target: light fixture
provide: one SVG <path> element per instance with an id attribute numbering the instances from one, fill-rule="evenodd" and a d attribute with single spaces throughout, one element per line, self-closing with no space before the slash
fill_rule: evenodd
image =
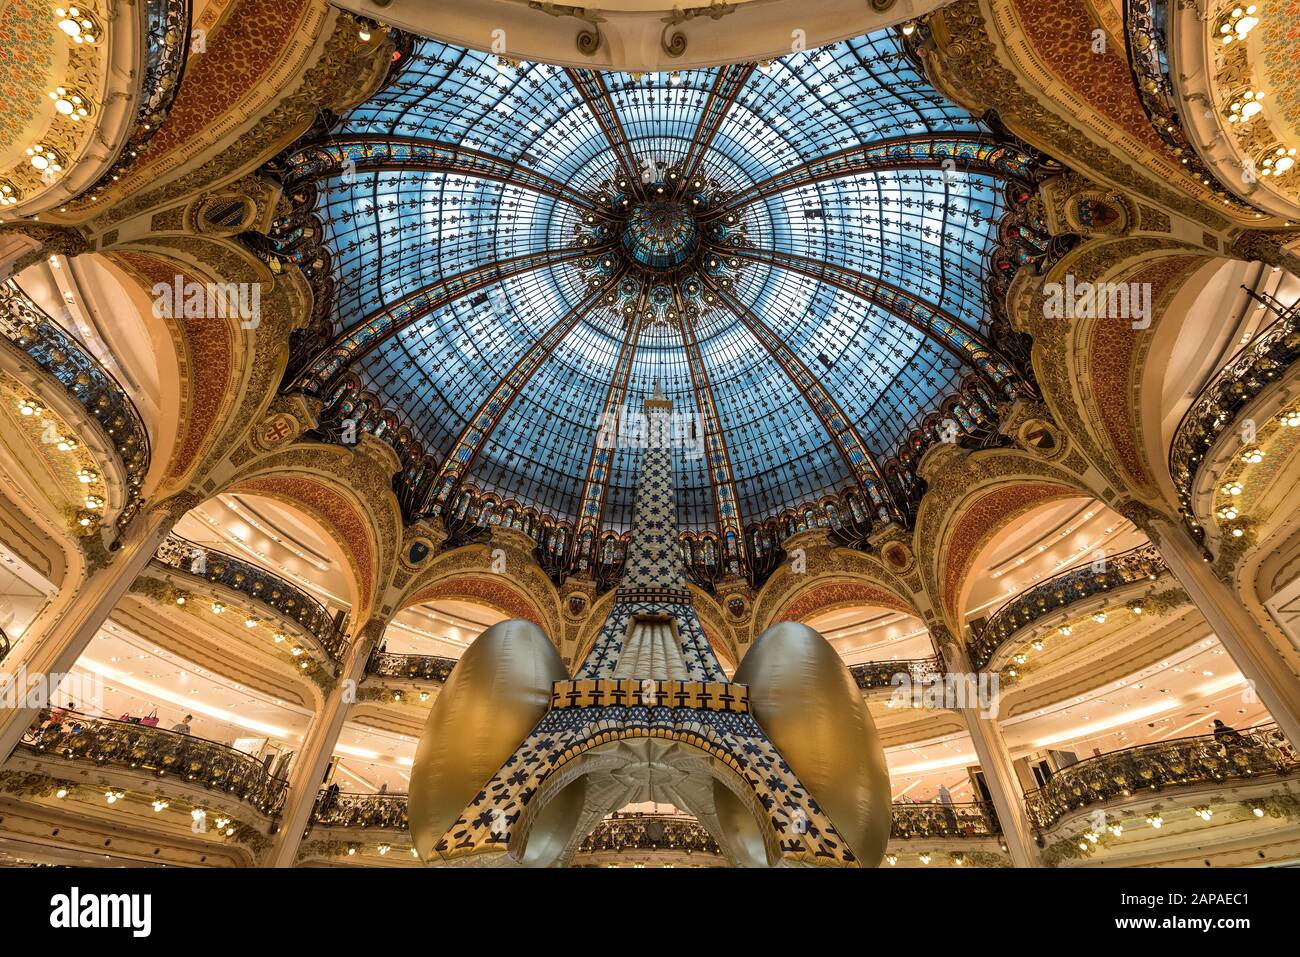
<path id="1" fill-rule="evenodd" d="M 387 855 L 391 849 L 391 845 L 387 843 L 382 843 L 377 846 L 378 853 L 382 856 Z"/>
<path id="2" fill-rule="evenodd" d="M 1221 486 L 1220 491 L 1224 495 L 1239 496 L 1244 491 L 1244 485 L 1239 481 L 1230 481 Z"/>
<path id="3" fill-rule="evenodd" d="M 70 119 L 76 121 L 89 115 L 89 102 L 77 89 L 60 86 L 49 92 L 49 97 L 53 101 L 57 113 Z"/>
<path id="4" fill-rule="evenodd" d="M 1278 146 L 1271 154 L 1264 157 L 1259 166 L 1259 171 L 1262 176 L 1279 176 L 1285 173 L 1295 166 L 1297 149 Z M 1294 421 L 1300 421 L 1300 414 L 1294 411 L 1283 415 L 1290 415 Z"/>
<path id="5" fill-rule="evenodd" d="M 1263 805 L 1257 802 L 1252 802 L 1250 805 L 1253 815 L 1257 818 L 1261 818 L 1264 816 L 1265 812 Z"/>
<path id="6" fill-rule="evenodd" d="M 910 21 L 902 24 L 901 30 L 904 36 L 911 36 L 915 31 L 916 27 L 915 23 Z"/>
<path id="7" fill-rule="evenodd" d="M 1148 816 L 1146 819 L 1147 823 L 1156 829 L 1160 829 L 1163 824 L 1163 817 L 1157 813 Z"/>
<path id="8" fill-rule="evenodd" d="M 113 804 L 125 797 L 124 792 L 120 790 L 111 788 L 105 792 L 105 799 L 108 804 Z"/>
<path id="9" fill-rule="evenodd" d="M 1138 601 L 1134 601 L 1129 607 L 1133 614 L 1138 615 L 1144 614 L 1144 606 Z"/>
<path id="10" fill-rule="evenodd" d="M 74 437 L 59 435 L 56 440 L 56 447 L 59 451 L 66 452 L 70 452 L 75 450 L 79 447 L 79 443 Z"/>
<path id="11" fill-rule="evenodd" d="M 247 628 L 252 629 L 256 627 L 258 623 L 258 619 L 251 617 L 246 618 L 244 623 Z"/>
<path id="12" fill-rule="evenodd" d="M 1216 512 L 1217 517 L 1221 520 L 1230 521 L 1236 518 L 1239 513 L 1236 507 L 1232 503 L 1219 508 Z"/>
<path id="13" fill-rule="evenodd" d="M 282 643 L 285 639 L 285 635 L 281 632 L 274 632 L 273 638 L 274 642 L 278 643 Z"/>
<path id="14" fill-rule="evenodd" d="M 1262 105 L 1261 101 L 1264 96 L 1263 91 L 1247 90 L 1230 104 L 1228 119 L 1230 123 L 1240 123 L 1245 124 L 1262 111 Z"/>
<path id="15" fill-rule="evenodd" d="M 1107 613 L 1103 610 L 1099 610 L 1093 613 L 1091 617 L 1096 623 L 1101 624 L 1105 623 L 1107 619 Z"/>
<path id="16" fill-rule="evenodd" d="M 160 797 L 155 799 L 152 803 L 153 808 L 155 812 L 160 812 L 169 807 L 169 802 L 165 799 Z"/>
<path id="17" fill-rule="evenodd" d="M 1122 835 L 1123 829 L 1122 825 L 1118 823 L 1114 823 L 1107 826 L 1107 829 L 1112 836 L 1118 838 Z"/>
<path id="18" fill-rule="evenodd" d="M 0 180 L 0 206 L 7 206 L 16 205 L 20 199 L 20 193 L 14 185 L 4 180 Z"/>
<path id="19" fill-rule="evenodd" d="M 1207 806 L 1201 806 L 1194 809 L 1195 815 L 1204 821 L 1208 822 L 1211 818 L 1213 814 L 1212 809 Z"/>
<path id="20" fill-rule="evenodd" d="M 1044 646 L 1042 639 L 1035 639 L 1030 643 L 1030 647 L 1036 652 L 1040 652 L 1043 650 Z M 1062 629 L 1062 634 L 1066 635 L 1070 634 L 1068 629 Z"/>
<path id="21" fill-rule="evenodd" d="M 1286 410 L 1280 414 L 1279 421 L 1284 427 L 1293 428 L 1300 427 L 1300 407 L 1292 409 Z"/>
<path id="22" fill-rule="evenodd" d="M 1222 44 L 1226 45 L 1236 41 L 1244 40 L 1253 29 L 1260 22 L 1255 5 L 1235 7 L 1219 21 L 1219 33 Z"/>
<path id="23" fill-rule="evenodd" d="M 99 509 L 104 507 L 105 502 L 102 497 L 94 494 L 88 494 L 85 498 L 84 502 L 87 509 Z"/>
<path id="24" fill-rule="evenodd" d="M 176 605 L 184 605 L 186 602 L 186 595 L 182 593 L 176 596 L 175 601 Z"/>
<path id="25" fill-rule="evenodd" d="M 1068 625 L 1063 625 L 1058 629 L 1060 635 L 1064 637 L 1069 637 L 1072 633 L 1072 627 Z"/>
<path id="26" fill-rule="evenodd" d="M 42 173 L 57 173 L 63 170 L 63 159 L 59 152 L 43 144 L 37 143 L 25 151 L 29 158 L 29 163 L 38 171 Z"/>
<path id="27" fill-rule="evenodd" d="M 928 853 L 922 853 L 919 858 L 921 863 L 924 865 L 928 865 L 931 860 L 931 855 Z"/>
<path id="28" fill-rule="evenodd" d="M 889 865 L 892 866 L 896 865 L 898 859 L 896 855 L 892 853 L 886 854 L 886 860 Z"/>
<path id="29" fill-rule="evenodd" d="M 1243 450 L 1240 454 L 1240 460 L 1248 464 L 1257 464 L 1261 462 L 1266 454 L 1263 450 L 1256 446 L 1252 446 Z"/>
<path id="30" fill-rule="evenodd" d="M 42 415 L 44 411 L 43 406 L 33 400 L 27 399 L 19 399 L 17 405 L 21 414 L 26 417 L 38 417 Z"/>
<path id="31" fill-rule="evenodd" d="M 73 6 L 66 8 L 59 7 L 55 9 L 58 28 L 75 43 L 79 44 L 95 42 L 102 32 L 94 14 L 78 7 Z"/>
<path id="32" fill-rule="evenodd" d="M 303 650 L 300 646 L 296 646 L 291 649 L 291 653 L 294 657 L 298 657 L 303 654 Z"/>
<path id="33" fill-rule="evenodd" d="M 78 481 L 82 484 L 90 484 L 98 480 L 99 476 L 96 470 L 89 468 L 81 468 L 77 473 Z"/>
<path id="34" fill-rule="evenodd" d="M 64 787 L 59 787 L 56 792 L 56 797 L 59 799 L 64 799 L 68 796 L 69 792 L 68 788 Z"/>
<path id="35" fill-rule="evenodd" d="M 230 819 L 223 816 L 218 816 L 214 819 L 214 823 L 217 830 L 224 830 L 230 823 Z"/>

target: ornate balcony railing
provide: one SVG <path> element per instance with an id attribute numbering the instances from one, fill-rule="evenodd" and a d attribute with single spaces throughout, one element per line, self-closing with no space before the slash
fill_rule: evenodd
<path id="1" fill-rule="evenodd" d="M 1105 571 L 1098 572 L 1089 564 L 1061 573 L 1030 588 L 999 608 L 989 619 L 982 630 L 970 643 L 970 654 L 975 668 L 984 668 L 993 657 L 998 648 L 1014 633 L 1061 608 L 1089 597 L 1123 585 L 1145 580 L 1154 581 L 1167 572 L 1167 566 L 1153 546 L 1143 545 L 1106 559 Z"/>
<path id="2" fill-rule="evenodd" d="M 579 853 L 588 852 L 631 850 L 663 850 L 721 855 L 721 849 L 706 829 L 695 818 L 682 815 L 665 815 L 630 813 L 617 813 L 601 821 L 579 846 Z"/>
<path id="3" fill-rule="evenodd" d="M 1254 211 L 1254 207 L 1246 203 L 1224 185 L 1219 175 L 1203 163 L 1182 124 L 1170 72 L 1167 43 L 1169 5 L 1166 0 L 1124 0 L 1124 15 L 1128 57 L 1138 97 L 1155 131 L 1172 153 L 1186 165 L 1188 173 L 1200 181 L 1208 183 L 1215 197 L 1240 209 Z"/>
<path id="4" fill-rule="evenodd" d="M 891 839 L 930 838 L 991 838 L 1000 835 L 1001 829 L 992 807 L 986 802 L 947 804 L 937 803 L 918 804 L 894 803 L 891 809 Z"/>
<path id="5" fill-rule="evenodd" d="M 115 182 L 140 159 L 149 140 L 156 134 L 169 113 L 181 83 L 191 41 L 191 0 L 144 0 L 145 34 L 145 59 L 141 98 L 124 147 L 116 162 L 86 191 L 92 198 Z"/>
<path id="6" fill-rule="evenodd" d="M 1068 813 L 1095 804 L 1131 796 L 1143 790 L 1159 790 L 1170 786 L 1204 784 L 1269 775 L 1288 775 L 1300 770 L 1300 757 L 1274 724 L 1243 731 L 1195 736 L 1148 745 L 1142 745 L 1090 758 L 1058 771 L 1045 785 L 1026 794 L 1026 811 L 1035 828 L 1047 829 Z"/>
<path id="7" fill-rule="evenodd" d="M 0 663 L 6 658 L 11 648 L 11 644 L 9 638 L 2 628 L 0 628 Z"/>
<path id="8" fill-rule="evenodd" d="M 408 796 L 404 794 L 371 794 L 332 792 L 327 788 L 319 793 L 311 817 L 313 825 L 326 827 L 390 829 L 404 831 L 408 830 Z"/>
<path id="9" fill-rule="evenodd" d="M 160 545 L 155 554 L 155 560 L 165 566 L 227 587 L 242 593 L 300 625 L 317 640 L 328 656 L 335 661 L 341 661 L 347 645 L 346 635 L 324 606 L 299 588 L 261 568 L 223 552 L 194 543 L 172 533 Z"/>
<path id="10" fill-rule="evenodd" d="M 260 761 L 225 745 L 193 736 L 123 721 L 93 718 L 74 712 L 43 709 L 20 743 L 25 749 L 73 760 L 145 771 L 160 777 L 172 775 L 181 780 L 234 795 L 267 816 L 277 815 L 283 802 L 288 783 L 271 775 Z"/>
<path id="11" fill-rule="evenodd" d="M 128 485 L 125 505 L 117 520 L 118 528 L 125 527 L 141 506 L 141 488 L 150 463 L 150 446 L 146 430 L 136 408 L 126 392 L 112 375 L 74 339 L 65 332 L 10 279 L 0 285 L 0 334 L 56 379 L 65 392 L 89 412 L 105 431 L 123 465 Z"/>
<path id="12" fill-rule="evenodd" d="M 440 684 L 447 680 L 456 663 L 455 659 L 429 655 L 395 654 L 376 651 L 371 656 L 367 664 L 366 672 L 368 676 L 385 678 L 436 681 Z"/>
<path id="13" fill-rule="evenodd" d="M 937 680 L 944 675 L 944 666 L 942 660 L 937 656 L 927 658 L 871 662 L 850 665 L 849 669 L 859 687 L 864 690 L 889 688 L 895 686 L 895 676 L 901 674 L 907 676 L 911 684 L 922 685 Z"/>
<path id="14" fill-rule="evenodd" d="M 625 849 L 693 850 L 716 854 L 722 853 L 707 831 L 695 818 L 681 815 L 616 814 L 599 824 L 579 847 L 585 852 Z M 994 838 L 1002 833 L 992 806 L 984 802 L 945 805 L 896 803 L 892 805 L 891 839 L 933 838 L 941 839 Z M 408 830 L 408 795 L 403 793 L 373 794 L 338 792 L 323 789 L 318 796 L 311 818 L 313 826 L 366 829 Z"/>
<path id="15" fill-rule="evenodd" d="M 1224 433 L 1233 428 L 1238 413 L 1267 387 L 1290 373 L 1300 356 L 1300 302 L 1281 311 L 1278 319 L 1257 336 L 1208 382 L 1190 406 L 1178 426 L 1171 444 L 1169 460 L 1170 473 L 1179 498 L 1180 509 L 1191 532 L 1198 542 L 1204 541 L 1204 529 L 1195 519 L 1192 498 L 1197 476 L 1210 449 Z"/>

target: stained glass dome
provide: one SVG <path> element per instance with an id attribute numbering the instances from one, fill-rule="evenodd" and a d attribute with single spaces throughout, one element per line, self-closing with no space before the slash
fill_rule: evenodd
<path id="1" fill-rule="evenodd" d="M 289 159 L 289 181 L 309 185 L 330 284 L 328 334 L 293 371 L 336 417 L 357 415 L 400 447 L 405 467 L 403 507 L 426 516 L 490 500 L 497 521 L 522 515 L 563 529 L 565 548 L 628 527 L 637 462 L 635 416 L 657 383 L 673 403 L 681 440 L 674 452 L 680 526 L 707 535 L 727 556 L 745 552 L 747 529 L 829 503 L 860 524 L 900 519 L 914 484 L 917 429 L 942 414 L 960 430 L 974 429 L 1018 373 L 995 334 L 985 279 L 1032 159 L 993 128 L 937 93 L 893 29 L 765 63 L 642 75 L 520 64 L 432 40 L 413 41 L 383 89 Z"/>

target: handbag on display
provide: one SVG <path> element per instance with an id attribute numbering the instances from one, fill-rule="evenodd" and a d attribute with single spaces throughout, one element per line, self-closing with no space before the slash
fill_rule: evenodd
<path id="1" fill-rule="evenodd" d="M 140 725 L 148 727 L 158 727 L 159 719 L 156 709 L 147 716 L 140 720 Z"/>

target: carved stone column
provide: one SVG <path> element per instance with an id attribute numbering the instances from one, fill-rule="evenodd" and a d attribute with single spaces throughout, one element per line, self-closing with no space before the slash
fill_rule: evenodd
<path id="1" fill-rule="evenodd" d="M 1026 810 L 1024 796 L 1002 733 L 994 718 L 983 715 L 978 706 L 956 708 L 967 729 L 980 764 L 1012 863 L 1017 867 L 1042 867 L 1040 854 Z M 948 635 L 938 637 L 949 675 L 975 676 L 976 672 L 965 650 Z"/>
<path id="2" fill-rule="evenodd" d="M 94 569 L 79 583 L 69 582 L 29 627 L 23 638 L 5 660 L 3 673 L 16 677 L 25 673 L 27 683 L 43 675 L 53 688 L 52 676 L 66 674 L 79 658 L 180 517 L 198 502 L 197 496 L 183 494 L 138 514 L 120 541 L 122 547 L 110 553 L 109 561 Z M 38 712 L 35 708 L 18 708 L 0 712 L 0 760 L 7 759 Z"/>
<path id="3" fill-rule="evenodd" d="M 321 710 L 315 717 L 301 749 L 294 760 L 276 841 L 263 866 L 274 867 L 292 867 L 309 821 L 328 763 L 333 754 L 350 706 L 356 699 L 356 687 L 363 676 L 370 654 L 381 638 L 387 624 L 386 620 L 371 617 L 353 640 L 341 679 L 329 693 Z"/>
<path id="4" fill-rule="evenodd" d="M 1231 587 L 1216 576 L 1210 563 L 1206 562 L 1200 548 L 1181 525 L 1162 516 L 1149 517 L 1143 527 L 1174 575 L 1213 630 L 1234 662 L 1286 736 L 1294 744 L 1300 741 L 1300 677 L 1295 668 L 1280 652 L 1260 623 L 1247 610 Z"/>

